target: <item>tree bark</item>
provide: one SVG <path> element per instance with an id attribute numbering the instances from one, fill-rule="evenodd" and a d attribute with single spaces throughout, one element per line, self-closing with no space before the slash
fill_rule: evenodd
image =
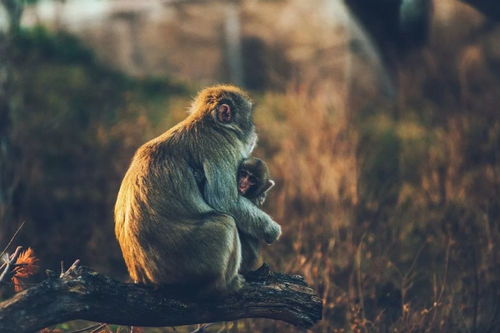
<path id="1" fill-rule="evenodd" d="M 300 327 L 308 328 L 321 319 L 322 309 L 322 301 L 315 292 L 306 284 L 301 276 L 269 272 L 261 269 L 257 275 L 247 278 L 248 282 L 238 293 L 224 297 L 201 300 L 177 293 L 173 287 L 154 288 L 154 287 L 119 282 L 75 263 L 68 271 L 59 277 L 51 276 L 39 284 L 17 294 L 11 298 L 0 303 L 0 332 L 6 333 L 15 332 L 32 332 L 51 325 L 71 320 L 81 319 L 112 324 L 156 327 L 182 325 L 235 320 L 245 318 L 265 318 L 281 320 Z"/>

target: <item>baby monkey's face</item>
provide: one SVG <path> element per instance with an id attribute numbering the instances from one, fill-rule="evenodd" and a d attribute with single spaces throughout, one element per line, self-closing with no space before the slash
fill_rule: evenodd
<path id="1" fill-rule="evenodd" d="M 237 175 L 237 184 L 239 193 L 243 196 L 251 200 L 256 200 L 260 206 L 265 200 L 267 191 L 274 186 L 274 181 L 269 179 L 269 171 L 265 163 L 258 158 L 250 157 L 241 162 Z"/>
<path id="2" fill-rule="evenodd" d="M 247 170 L 240 170 L 238 173 L 238 189 L 240 194 L 243 195 L 247 194 L 250 190 L 256 187 L 258 181 L 256 177 L 250 172 Z"/>

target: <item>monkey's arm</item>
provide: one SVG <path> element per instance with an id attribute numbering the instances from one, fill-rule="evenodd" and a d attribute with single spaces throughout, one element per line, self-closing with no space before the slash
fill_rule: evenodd
<path id="1" fill-rule="evenodd" d="M 203 167 L 206 179 L 206 185 L 204 189 L 204 198 L 210 206 L 219 211 L 234 216 L 237 226 L 240 230 L 266 242 L 270 243 L 279 238 L 281 232 L 281 228 L 270 216 L 260 209 L 248 199 L 238 194 L 236 172 L 224 172 L 224 170 L 231 170 L 230 166 L 224 167 L 211 163 L 204 163 Z"/>

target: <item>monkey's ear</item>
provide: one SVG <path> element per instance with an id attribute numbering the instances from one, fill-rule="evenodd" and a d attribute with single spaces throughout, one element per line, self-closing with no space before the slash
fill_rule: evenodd
<path id="1" fill-rule="evenodd" d="M 274 181 L 269 179 L 265 185 L 263 191 L 263 193 L 267 193 L 269 190 L 275 186 L 275 182 Z"/>
<path id="2" fill-rule="evenodd" d="M 229 105 L 224 103 L 217 106 L 216 110 L 215 115 L 218 121 L 222 123 L 229 123 L 232 121 L 233 117 L 233 112 L 230 106 Z"/>

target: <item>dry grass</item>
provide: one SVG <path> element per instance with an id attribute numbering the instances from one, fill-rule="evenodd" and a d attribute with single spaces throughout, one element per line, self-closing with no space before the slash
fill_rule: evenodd
<path id="1" fill-rule="evenodd" d="M 276 270 L 301 273 L 318 291 L 324 302 L 323 320 L 314 327 L 313 332 L 365 332 L 369 331 L 422 332 L 469 330 L 488 331 L 498 326 L 499 299 L 498 244 L 500 237 L 497 222 L 499 209 L 497 199 L 499 162 L 497 158 L 500 129 L 498 120 L 491 121 L 488 113 L 478 116 L 472 113 L 450 111 L 430 102 L 425 110 L 413 107 L 413 95 L 403 95 L 396 117 L 393 105 L 377 104 L 369 112 L 354 114 L 335 107 L 340 104 L 324 90 L 314 93 L 302 87 L 282 93 L 267 93 L 257 97 L 256 123 L 261 138 L 255 155 L 266 160 L 277 185 L 269 196 L 265 209 L 284 227 L 281 241 L 265 249 L 266 259 Z M 283 323 L 266 320 L 243 320 L 238 322 L 210 326 L 206 331 L 271 332 L 287 332 L 300 331 Z M 146 118 L 141 118 L 141 128 L 153 135 L 184 117 L 186 99 L 171 100 L 171 113 L 166 121 L 153 125 Z M 148 332 L 170 332 L 171 328 L 144 330 Z M 182 327 L 177 332 L 191 332 L 196 327 Z M 126 134 L 126 126 L 122 123 L 116 130 Z"/>
<path id="2" fill-rule="evenodd" d="M 421 90 L 403 91 L 397 112 L 388 104 L 377 104 L 370 111 L 353 115 L 333 107 L 336 103 L 326 93 L 312 94 L 301 88 L 282 94 L 267 94 L 262 97 L 256 119 L 261 139 L 256 154 L 268 162 L 277 186 L 268 201 L 266 209 L 283 225 L 284 235 L 280 242 L 266 249 L 267 259 L 279 270 L 302 273 L 324 299 L 324 320 L 314 327 L 314 332 L 348 331 L 358 332 L 391 330 L 396 332 L 469 330 L 474 331 L 489 331 L 498 326 L 499 298 L 499 250 L 498 205 L 500 124 L 492 109 L 484 108 L 485 91 L 478 92 L 466 109 L 456 109 L 448 102 L 435 102 L 424 97 Z M 247 330 L 294 331 L 283 324 L 260 321 L 245 321 Z M 432 68 L 420 77 L 402 75 L 402 88 L 406 82 L 414 86 L 416 79 L 423 86 Z M 415 106 L 415 100 L 428 104 L 424 110 Z M 468 99 L 472 91 L 466 88 Z"/>
<path id="3" fill-rule="evenodd" d="M 256 119 L 260 140 L 256 155 L 266 160 L 277 185 L 272 191 L 265 208 L 284 228 L 282 240 L 265 249 L 266 260 L 277 270 L 300 273 L 316 288 L 324 301 L 324 319 L 313 328 L 314 332 L 360 332 L 375 331 L 416 332 L 460 331 L 493 332 L 500 324 L 500 232 L 499 228 L 500 138 L 498 60 L 484 51 L 495 44 L 488 37 L 457 50 L 443 52 L 426 50 L 401 65 L 397 74 L 399 93 L 396 101 L 367 100 L 364 94 L 352 92 L 351 97 L 360 108 L 355 110 L 346 107 L 344 91 L 314 83 L 298 85 L 282 93 L 266 92 L 257 97 Z M 172 93 L 168 101 L 134 97 L 145 93 L 126 86 L 113 96 L 120 78 L 95 88 L 93 82 L 83 84 L 76 78 L 89 70 L 77 71 L 73 85 L 67 83 L 69 66 L 48 69 L 35 63 L 24 72 L 26 85 L 25 110 L 14 121 L 14 138 L 21 155 L 19 171 L 23 181 L 16 199 L 17 217 L 28 221 L 19 242 L 34 247 L 44 267 L 63 259 L 68 263 L 78 257 L 98 270 L 118 276 L 124 269 L 113 235 L 111 212 L 120 180 L 135 148 L 183 118 L 188 101 L 182 94 Z M 284 324 L 267 320 L 245 320 L 210 327 L 208 331 L 271 332 L 298 331 Z M 96 92 L 83 102 L 67 94 L 66 87 L 71 91 Z M 103 100 L 115 100 L 104 110 L 101 104 Z M 144 330 L 148 332 L 174 331 L 166 328 Z M 42 84 L 49 81 L 60 82 L 60 87 Z M 180 333 L 193 329 L 185 327 L 176 329 Z M 163 118 L 165 105 L 169 113 Z M 106 118 L 114 110 L 113 119 Z"/>

